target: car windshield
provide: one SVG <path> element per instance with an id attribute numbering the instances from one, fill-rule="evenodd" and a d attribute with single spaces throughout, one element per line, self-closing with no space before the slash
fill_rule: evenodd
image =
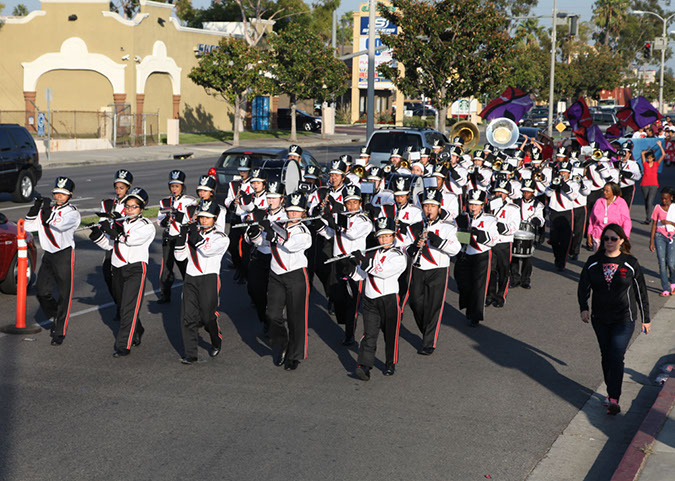
<path id="1" fill-rule="evenodd" d="M 593 114 L 591 119 L 595 122 L 608 123 L 613 123 L 614 121 L 613 116 L 610 114 L 603 113 L 601 114 Z"/>
<path id="2" fill-rule="evenodd" d="M 373 135 L 370 141 L 369 150 L 372 152 L 389 152 L 392 148 L 397 147 L 401 152 L 405 151 L 407 147 L 412 146 L 412 151 L 419 151 L 422 146 L 421 136 L 420 135 L 403 132 L 380 132 Z"/>
<path id="3" fill-rule="evenodd" d="M 223 156 L 219 159 L 219 163 L 218 168 L 230 168 L 235 169 L 238 165 L 238 159 L 243 156 L 251 158 L 253 167 L 260 166 L 265 160 L 278 158 L 277 156 L 272 154 L 248 153 L 232 153 Z"/>

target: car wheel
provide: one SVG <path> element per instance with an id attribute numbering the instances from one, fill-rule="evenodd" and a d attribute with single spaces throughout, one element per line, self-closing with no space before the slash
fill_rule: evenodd
<path id="1" fill-rule="evenodd" d="M 34 191 L 34 182 L 29 172 L 24 170 L 19 173 L 15 190 L 13 193 L 13 200 L 16 202 L 26 202 L 30 201 L 33 195 Z"/>
<path id="2" fill-rule="evenodd" d="M 17 291 L 17 280 L 18 274 L 17 259 L 17 255 L 15 255 L 10 265 L 5 278 L 0 284 L 0 291 L 9 294 L 15 295 Z M 29 256 L 28 260 L 27 277 L 27 287 L 31 286 L 35 277 L 32 261 Z"/>
<path id="3" fill-rule="evenodd" d="M 310 132 L 312 131 L 312 127 L 311 123 L 307 122 L 305 122 L 303 126 L 304 130 L 305 131 Z"/>

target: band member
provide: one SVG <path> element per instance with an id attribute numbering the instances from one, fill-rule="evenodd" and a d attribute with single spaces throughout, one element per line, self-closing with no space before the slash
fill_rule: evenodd
<path id="1" fill-rule="evenodd" d="M 549 198 L 549 202 L 551 230 L 550 239 L 554 255 L 556 268 L 559 272 L 564 270 L 572 238 L 572 228 L 574 221 L 573 216 L 574 200 L 579 196 L 579 188 L 577 183 L 570 181 L 571 166 L 569 162 L 565 161 L 560 164 L 557 175 L 546 190 L 546 194 Z"/>
<path id="2" fill-rule="evenodd" d="M 420 148 L 420 157 L 419 161 L 424 167 L 424 171 L 416 175 L 429 175 L 433 173 L 433 165 L 431 162 L 431 156 L 432 152 L 430 148 L 426 147 Z M 415 174 L 414 170 L 412 174 Z"/>
<path id="3" fill-rule="evenodd" d="M 41 308 L 46 317 L 53 320 L 51 331 L 51 345 L 61 345 L 66 336 L 72 300 L 74 264 L 74 233 L 81 220 L 80 214 L 75 206 L 70 203 L 75 185 L 73 181 L 66 177 L 57 177 L 51 194 L 56 204 L 52 205 L 48 198 L 36 198 L 26 217 L 25 228 L 27 232 L 37 232 L 40 244 L 44 252 L 36 283 L 37 297 Z M 54 286 L 58 292 L 58 300 L 53 295 Z"/>
<path id="4" fill-rule="evenodd" d="M 371 167 L 366 178 L 367 181 L 374 183 L 374 192 L 370 198 L 367 210 L 370 212 L 380 211 L 381 206 L 389 204 L 390 205 L 395 204 L 394 195 L 393 191 L 385 188 L 384 178 L 386 175 L 380 167 Z M 375 213 L 372 218 L 376 217 Z"/>
<path id="5" fill-rule="evenodd" d="M 344 205 L 346 211 L 341 213 L 326 212 L 324 216 L 325 227 L 319 233 L 328 239 L 333 239 L 333 256 L 346 255 L 356 250 L 363 250 L 366 246 L 366 238 L 373 228 L 372 224 L 368 218 L 361 210 L 361 192 L 356 186 L 347 186 L 345 190 Z M 335 313 L 338 323 L 345 325 L 345 338 L 343 344 L 347 346 L 354 344 L 354 335 L 358 311 L 358 305 L 361 293 L 363 277 L 357 272 L 352 275 L 349 260 L 342 260 L 335 263 L 335 283 L 331 286 L 332 292 L 330 296 L 334 304 Z"/>
<path id="6" fill-rule="evenodd" d="M 398 356 L 398 341 L 401 317 L 400 303 L 398 297 L 398 278 L 406 269 L 406 255 L 399 249 L 394 246 L 395 223 L 394 219 L 382 217 L 376 220 L 376 235 L 380 248 L 365 255 L 360 251 L 353 251 L 352 263 L 357 265 L 367 279 L 362 306 L 364 329 L 364 334 L 359 347 L 358 364 L 354 375 L 365 381 L 370 380 L 370 372 L 374 364 L 379 330 L 383 332 L 385 344 L 385 366 L 384 375 L 390 376 L 394 374 Z"/>
<path id="7" fill-rule="evenodd" d="M 215 201 L 215 191 L 217 184 L 217 182 L 215 178 L 209 175 L 202 175 L 199 180 L 196 191 L 200 200 L 210 200 Z M 226 221 L 227 219 L 227 211 L 216 204 L 218 208 L 218 213 L 215 224 L 216 229 L 225 234 Z"/>
<path id="8" fill-rule="evenodd" d="M 492 170 L 486 167 L 485 164 L 486 156 L 484 151 L 477 150 L 473 156 L 473 166 L 468 169 L 467 174 L 467 180 L 466 189 L 471 190 L 479 189 L 482 190 L 488 190 L 490 187 L 492 176 Z"/>
<path id="9" fill-rule="evenodd" d="M 521 230 L 536 232 L 544 223 L 544 205 L 534 197 L 536 189 L 534 180 L 530 179 L 523 180 L 522 193 L 522 198 L 516 200 L 515 204 L 520 209 L 521 223 Z M 532 264 L 531 257 L 512 257 L 510 267 L 511 275 L 510 286 L 514 288 L 520 286 L 526 289 L 531 289 L 531 284 Z"/>
<path id="10" fill-rule="evenodd" d="M 140 311 L 144 295 L 150 246 L 155 238 L 155 228 L 150 220 L 143 217 L 142 213 L 148 202 L 148 196 L 144 189 L 135 187 L 130 192 L 125 201 L 125 210 L 128 216 L 122 221 L 104 223 L 93 229 L 90 238 L 99 246 L 113 251 L 112 260 L 114 289 L 119 295 L 120 327 L 117 334 L 116 345 L 113 357 L 122 357 L 130 354 L 131 347 L 140 345 L 144 330 L 140 318 Z"/>
<path id="11" fill-rule="evenodd" d="M 321 184 L 320 179 L 319 181 L 320 170 L 317 166 L 308 164 L 303 174 L 303 181 L 301 185 L 303 191 L 307 196 L 309 200 L 312 194 L 316 193 Z"/>
<path id="12" fill-rule="evenodd" d="M 215 200 L 201 200 L 196 214 L 197 220 L 181 226 L 181 233 L 176 248 L 176 259 L 187 261 L 187 266 L 181 306 L 181 323 L 184 348 L 184 355 L 180 361 L 184 364 L 191 364 L 198 361 L 199 327 L 203 325 L 210 336 L 212 346 L 209 355 L 214 358 L 221 352 L 222 338 L 217 311 L 220 295 L 220 268 L 222 257 L 227 251 L 229 238 L 217 229 L 215 223 L 220 210 Z"/>
<path id="13" fill-rule="evenodd" d="M 270 264 L 272 255 L 270 240 L 275 236 L 271 223 L 288 219 L 283 207 L 283 186 L 278 179 L 273 179 L 268 182 L 266 195 L 268 207 L 266 211 L 260 210 L 254 211 L 254 217 L 259 223 L 248 228 L 244 236 L 246 242 L 254 246 L 251 251 L 250 262 L 248 268 L 248 281 L 247 286 L 249 295 L 255 307 L 258 318 L 264 327 L 264 334 L 268 336 L 269 328 L 269 321 L 266 315 L 267 303 L 268 282 L 270 274 Z"/>
<path id="14" fill-rule="evenodd" d="M 509 285 L 511 254 L 514 233 L 518 230 L 521 221 L 520 210 L 510 199 L 511 187 L 507 180 L 501 180 L 494 189 L 495 199 L 489 202 L 488 210 L 497 220 L 498 235 L 492 246 L 492 254 L 490 280 L 488 286 L 488 292 L 486 300 L 486 306 L 493 305 L 498 308 L 504 307 Z"/>
<path id="15" fill-rule="evenodd" d="M 459 154 L 451 152 L 450 157 L 450 164 L 448 167 L 448 174 L 449 176 L 447 185 L 448 189 L 460 199 L 467 184 L 468 171 L 459 164 Z M 462 210 L 462 206 L 460 201 L 459 209 Z"/>
<path id="16" fill-rule="evenodd" d="M 620 152 L 619 171 L 620 186 L 622 191 L 622 197 L 627 203 L 630 210 L 634 197 L 635 185 L 642 177 L 642 175 L 639 164 L 632 158 L 632 149 L 624 149 Z M 661 150 L 662 154 L 665 155 L 661 141 L 657 141 L 657 144 Z"/>
<path id="17" fill-rule="evenodd" d="M 272 251 L 271 271 L 268 290 L 267 316 L 270 323 L 270 341 L 276 352 L 273 359 L 276 366 L 284 365 L 285 370 L 295 370 L 307 356 L 308 309 L 310 286 L 307 271 L 307 258 L 304 252 L 311 247 L 312 238 L 309 229 L 300 221 L 306 212 L 307 200 L 302 192 L 294 192 L 286 197 L 286 211 L 290 222 L 286 223 L 285 229 L 277 229 L 269 239 Z M 283 317 L 285 308 L 287 321 Z"/>
<path id="18" fill-rule="evenodd" d="M 227 192 L 227 196 L 224 203 L 228 210 L 230 222 L 238 223 L 245 212 L 241 207 L 241 197 L 254 191 L 251 185 L 250 173 L 251 167 L 251 159 L 247 156 L 242 156 L 237 161 L 237 168 L 240 179 L 231 181 L 228 185 Z M 232 265 L 235 271 L 234 280 L 239 284 L 245 283 L 246 277 L 242 267 L 243 231 L 239 229 L 235 229 L 230 231 L 230 241 L 229 250 L 232 261 Z"/>
<path id="19" fill-rule="evenodd" d="M 442 164 L 438 164 L 434 166 L 434 171 L 432 176 L 436 181 L 436 188 L 441 194 L 442 202 L 441 204 L 442 208 L 441 217 L 443 221 L 455 222 L 453 221 L 459 213 L 459 203 L 458 196 L 452 192 L 450 190 L 447 186 L 448 169 Z"/>
<path id="20" fill-rule="evenodd" d="M 591 188 L 592 184 L 588 179 L 584 178 L 584 169 L 581 167 L 572 167 L 570 182 L 576 183 L 579 188 L 579 194 L 573 202 L 573 214 L 572 239 L 568 256 L 569 260 L 577 260 L 582 242 L 585 238 L 584 231 L 586 225 L 588 212 L 587 209 L 587 201 L 588 197 L 592 191 Z"/>
<path id="21" fill-rule="evenodd" d="M 392 167 L 390 172 L 402 175 L 411 175 L 410 166 L 410 161 L 407 159 L 404 160 L 401 153 L 401 149 L 397 147 L 391 148 L 390 154 L 389 161 Z"/>
<path id="22" fill-rule="evenodd" d="M 423 201 L 424 217 L 422 221 L 410 227 L 409 235 L 413 237 L 413 244 L 407 249 L 412 259 L 412 274 L 410 282 L 410 305 L 417 325 L 422 335 L 422 346 L 418 353 L 424 355 L 431 355 L 436 347 L 438 332 L 442 317 L 448 282 L 450 259 L 460 251 L 461 246 L 457 238 L 457 229 L 454 223 L 443 222 L 440 217 L 442 196 L 439 190 L 425 188 Z"/>
<path id="23" fill-rule="evenodd" d="M 162 249 L 163 255 L 160 273 L 160 295 L 157 303 L 162 304 L 171 303 L 171 288 L 175 278 L 173 271 L 174 262 L 184 280 L 185 276 L 186 262 L 175 260 L 175 247 L 182 225 L 190 221 L 191 215 L 197 204 L 197 199 L 185 194 L 185 173 L 179 170 L 170 171 L 168 184 L 171 197 L 160 200 L 160 211 L 157 218 L 158 223 L 164 230 L 162 241 Z"/>
<path id="24" fill-rule="evenodd" d="M 458 228 L 468 232 L 470 236 L 468 243 L 463 245 L 461 253 L 457 257 L 454 274 L 456 279 L 459 293 L 459 309 L 466 309 L 466 315 L 470 326 L 477 327 L 480 321 L 484 320 L 485 300 L 490 277 L 491 249 L 498 235 L 497 218 L 482 212 L 487 199 L 486 191 L 474 190 L 468 192 L 468 203 L 469 215 L 461 214 L 457 219 Z"/>
<path id="25" fill-rule="evenodd" d="M 252 168 L 250 176 L 250 181 L 252 190 L 250 194 L 245 194 L 240 197 L 240 206 L 242 213 L 239 217 L 241 222 L 255 221 L 257 217 L 262 215 L 268 208 L 266 192 L 266 181 L 265 174 L 261 168 Z M 249 280 L 248 269 L 251 257 L 251 245 L 242 239 L 240 242 L 240 252 L 241 258 L 239 284 L 246 282 Z"/>
<path id="26" fill-rule="evenodd" d="M 294 145 L 289 146 L 287 156 L 288 159 L 292 160 L 296 160 L 297 162 L 301 162 L 302 155 L 303 151 L 303 149 L 298 145 L 292 144 Z"/>
<path id="27" fill-rule="evenodd" d="M 103 200 L 101 204 L 101 211 L 98 215 L 103 219 L 116 219 L 125 216 L 124 205 L 124 201 L 133 183 L 133 177 L 132 173 L 125 169 L 121 169 L 116 172 L 113 186 L 115 193 L 115 198 Z M 105 250 L 105 255 L 102 267 L 103 277 L 110 293 L 118 307 L 117 317 L 119 318 L 119 302 L 114 293 L 112 281 L 112 267 L 111 262 L 112 250 Z"/>

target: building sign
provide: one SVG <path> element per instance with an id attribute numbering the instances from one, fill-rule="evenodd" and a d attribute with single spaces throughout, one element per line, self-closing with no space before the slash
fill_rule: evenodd
<path id="1" fill-rule="evenodd" d="M 201 43 L 195 47 L 194 51 L 197 56 L 200 56 L 210 52 L 219 48 L 218 45 L 203 44 Z"/>
<path id="2" fill-rule="evenodd" d="M 375 48 L 379 47 L 383 44 L 378 34 L 397 34 L 397 27 L 385 19 L 378 16 L 375 23 L 376 36 L 375 37 Z M 358 88 L 367 88 L 368 66 L 368 55 L 362 55 L 358 57 Z M 368 50 L 368 41 L 369 17 L 361 17 L 360 24 L 359 50 Z M 393 60 L 391 49 L 375 51 L 375 67 L 384 64 L 390 64 L 395 67 L 396 63 Z M 375 74 L 375 89 L 393 89 L 394 85 L 391 81 L 381 76 L 376 69 Z"/>

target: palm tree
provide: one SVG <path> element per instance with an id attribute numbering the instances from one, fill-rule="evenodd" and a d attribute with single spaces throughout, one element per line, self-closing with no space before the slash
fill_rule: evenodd
<path id="1" fill-rule="evenodd" d="M 596 0 L 592 20 L 601 30 L 600 39 L 604 45 L 609 46 L 611 40 L 617 40 L 621 31 L 625 25 L 630 5 L 630 0 Z"/>
<path id="2" fill-rule="evenodd" d="M 543 26 L 539 25 L 538 19 L 534 18 L 528 18 L 518 24 L 515 31 L 517 36 L 522 37 L 523 41 L 526 45 L 537 44 L 541 42 L 541 38 L 545 35 L 545 30 Z"/>

